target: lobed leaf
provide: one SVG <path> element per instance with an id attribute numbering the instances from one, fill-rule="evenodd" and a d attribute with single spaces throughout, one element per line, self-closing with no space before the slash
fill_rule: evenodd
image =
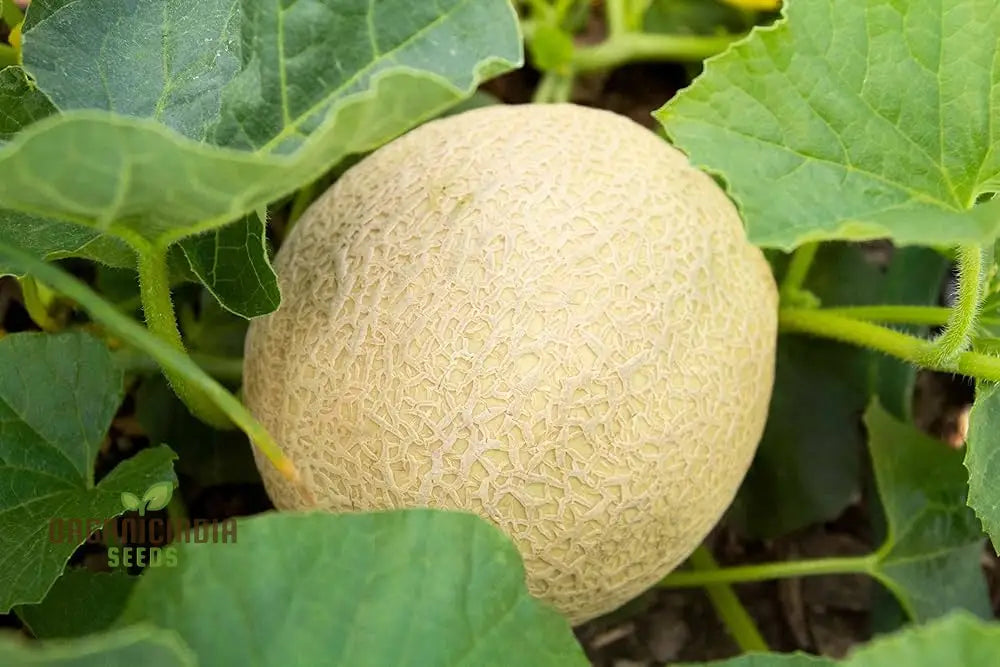
<path id="1" fill-rule="evenodd" d="M 105 521 L 122 513 L 121 493 L 142 491 L 157 481 L 174 481 L 171 461 L 176 457 L 166 446 L 145 450 L 118 465 L 112 472 L 95 485 L 94 466 L 98 450 L 122 398 L 122 374 L 114 366 L 106 346 L 89 336 L 77 333 L 53 335 L 25 333 L 0 337 L 0 558 L 0 614 L 18 604 L 39 602 L 61 573 L 66 562 L 87 535 L 70 536 L 68 529 L 58 538 L 50 538 L 51 520 Z"/>
<path id="2" fill-rule="evenodd" d="M 994 0 L 922 0 L 908 3 L 889 0 L 787 2 L 782 20 L 772 28 L 760 28 L 725 53 L 706 62 L 704 74 L 656 113 L 671 139 L 699 165 L 722 177 L 742 212 L 752 243 L 788 249 L 810 240 L 890 237 L 902 244 L 948 244 L 992 241 L 1000 231 L 1000 200 L 974 204 L 982 194 L 1000 190 L 1000 66 L 995 46 L 1000 39 L 1000 8 Z"/>
<path id="3" fill-rule="evenodd" d="M 925 435 L 914 426 L 897 420 L 876 402 L 871 404 L 865 415 L 874 474 L 887 524 L 886 541 L 877 553 L 878 563 L 874 574 L 896 597 L 909 616 L 920 623 L 955 609 L 964 609 L 986 618 L 991 616 L 989 597 L 980 562 L 984 542 L 981 528 L 973 512 L 966 504 L 966 475 L 961 463 L 962 454 Z"/>
<path id="4" fill-rule="evenodd" d="M 411 510 L 368 514 L 274 513 L 239 520 L 235 544 L 178 544 L 178 567 L 147 571 L 138 584 L 120 623 L 149 622 L 176 633 L 194 650 L 202 664 L 288 665 L 290 647 L 301 664 L 386 665 L 586 665 L 586 660 L 565 619 L 530 596 L 525 588 L 523 569 L 516 549 L 499 531 L 475 515 L 433 510 Z M 225 628 L 225 640 L 220 640 L 219 628 Z"/>

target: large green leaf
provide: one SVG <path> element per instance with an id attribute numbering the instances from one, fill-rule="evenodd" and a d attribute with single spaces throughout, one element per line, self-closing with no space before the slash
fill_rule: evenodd
<path id="1" fill-rule="evenodd" d="M 91 0 L 87 2 L 70 2 L 40 20 L 36 16 L 24 33 L 23 66 L 60 110 L 79 109 L 104 109 L 136 117 L 153 118 L 191 138 L 203 140 L 218 122 L 223 89 L 240 70 L 239 4 L 233 0 L 173 0 L 137 2 L 133 0 Z"/>
<path id="2" fill-rule="evenodd" d="M 146 626 L 134 626 L 109 633 L 68 640 L 52 640 L 41 642 L 27 642 L 12 636 L 0 635 L 0 664 L 12 667 L 134 667 L 139 664 L 145 667 L 194 667 L 198 664 L 194 655 L 173 633 Z"/>
<path id="3" fill-rule="evenodd" d="M 987 623 L 963 613 L 956 613 L 924 625 L 912 626 L 896 634 L 881 637 L 856 649 L 843 661 L 801 655 L 753 654 L 705 664 L 715 667 L 833 667 L 837 665 L 844 667 L 930 667 L 959 666 L 967 667 L 993 665 L 1000 654 L 1000 623 Z"/>
<path id="4" fill-rule="evenodd" d="M 1000 388 L 996 385 L 981 384 L 978 388 L 970 419 L 965 465 L 968 471 L 969 496 L 968 503 L 975 511 L 996 550 L 1000 553 L 1000 419 Z"/>
<path id="5" fill-rule="evenodd" d="M 334 0 L 301 0 L 293 4 L 244 2 L 231 6 L 240 39 L 226 45 L 239 50 L 240 70 L 223 90 L 216 124 L 207 138 L 237 151 L 192 141 L 152 118 L 117 115 L 144 111 L 127 100 L 153 98 L 125 75 L 107 83 L 112 90 L 103 107 L 116 114 L 86 108 L 99 102 L 100 93 L 77 93 L 79 68 L 95 68 L 107 74 L 111 62 L 130 57 L 133 42 L 147 45 L 176 38 L 172 27 L 186 10 L 200 13 L 202 2 L 141 0 L 129 6 L 155 6 L 165 12 L 157 25 L 149 13 L 127 12 L 118 23 L 106 20 L 117 0 L 96 0 L 90 3 L 71 3 L 35 22 L 26 35 L 24 57 L 30 72 L 42 72 L 41 89 L 55 91 L 66 113 L 37 122 L 0 149 L 0 171 L 11 176 L 0 180 L 0 199 L 8 208 L 92 226 L 100 230 L 168 243 L 219 227 L 307 183 L 348 154 L 369 150 L 471 94 L 481 80 L 521 63 L 519 27 L 508 0 L 451 0 L 435 3 L 384 2 L 371 12 L 356 4 Z M 104 48 L 99 62 L 67 62 L 68 45 L 96 39 Z M 181 43 L 194 72 L 221 49 L 219 42 Z M 174 126 L 196 135 L 202 121 L 174 120 Z M 86 25 L 62 20 L 75 12 L 86 12 Z M 163 94 L 163 81 L 154 79 L 145 83 Z M 90 14 L 91 6 L 106 9 L 98 20 Z"/>
<path id="6" fill-rule="evenodd" d="M 121 571 L 103 573 L 75 567 L 63 573 L 48 592 L 43 601 L 37 604 L 16 607 L 17 614 L 37 639 L 59 638 L 82 636 L 106 630 L 112 626 L 122 611 L 138 578 Z"/>
<path id="7" fill-rule="evenodd" d="M 122 398 L 122 373 L 115 368 L 106 347 L 85 334 L 13 334 L 0 339 L 0 614 L 17 604 L 39 602 L 62 571 L 67 560 L 86 536 L 71 540 L 68 529 L 55 538 L 50 537 L 51 520 L 82 520 L 103 521 L 122 513 L 121 492 L 141 492 L 155 482 L 174 480 L 171 462 L 175 456 L 166 446 L 145 450 L 118 465 L 112 472 L 95 485 L 94 466 L 98 449 Z"/>
<path id="8" fill-rule="evenodd" d="M 775 28 L 757 29 L 747 39 L 706 64 L 703 75 L 656 113 L 671 138 L 699 165 L 721 175 L 744 215 L 750 239 L 757 244 L 788 249 L 808 240 L 891 237 L 902 243 L 927 244 L 993 240 L 1000 228 L 1000 201 L 972 205 L 980 195 L 1000 187 L 1000 70 L 996 46 L 1000 38 L 1000 15 L 995 0 L 853 0 L 813 0 L 785 3 L 785 17 Z"/>
<path id="9" fill-rule="evenodd" d="M 588 664 L 565 619 L 527 594 L 520 558 L 514 546 L 496 529 L 474 515 L 432 510 L 412 510 L 369 514 L 271 513 L 239 521 L 236 544 L 179 544 L 178 567 L 148 571 L 139 583 L 120 622 L 146 621 L 177 632 L 204 664 L 288 666 L 292 650 L 298 664 L 379 665 L 551 665 L 559 667 Z"/>
<path id="10" fill-rule="evenodd" d="M 878 563 L 873 574 L 895 595 L 910 618 L 921 622 L 956 609 L 965 609 L 984 617 L 991 616 L 989 597 L 980 563 L 984 540 L 978 520 L 966 503 L 966 477 L 961 453 L 925 435 L 912 425 L 898 421 L 874 401 L 864 416 L 875 477 L 887 524 L 886 541 L 877 553 Z"/>

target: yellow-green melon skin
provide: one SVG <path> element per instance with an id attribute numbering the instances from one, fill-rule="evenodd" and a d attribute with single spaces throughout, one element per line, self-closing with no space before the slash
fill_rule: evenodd
<path id="1" fill-rule="evenodd" d="M 748 243 L 735 208 L 717 185 L 653 132 L 610 112 L 564 104 L 486 107 L 428 123 L 376 151 L 344 174 L 303 216 L 275 258 L 283 299 L 277 312 L 252 322 L 246 343 L 244 400 L 296 465 L 314 498 L 309 500 L 262 458 L 257 459 L 267 490 L 278 509 L 324 508 L 336 512 L 431 506 L 476 512 L 509 534 L 523 554 L 530 591 L 555 606 L 576 624 L 613 610 L 669 573 L 699 544 L 729 505 L 750 463 L 764 426 L 773 381 L 778 294 L 762 252 Z"/>

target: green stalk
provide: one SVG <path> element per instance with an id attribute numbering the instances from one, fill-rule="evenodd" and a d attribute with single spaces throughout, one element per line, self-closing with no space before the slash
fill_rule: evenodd
<path id="1" fill-rule="evenodd" d="M 19 62 L 17 49 L 7 44 L 0 43 L 0 69 L 8 66 L 17 65 Z"/>
<path id="2" fill-rule="evenodd" d="M 627 4 L 628 0 L 605 0 L 605 15 L 608 34 L 609 39 L 615 39 L 620 37 L 627 32 Z"/>
<path id="3" fill-rule="evenodd" d="M 50 314 L 48 305 L 46 304 L 37 281 L 30 276 L 25 276 L 18 279 L 21 289 L 23 304 L 30 317 L 43 331 L 52 332 L 59 330 L 60 325 Z"/>
<path id="4" fill-rule="evenodd" d="M 185 349 L 178 326 L 171 297 L 166 249 L 152 244 L 137 237 L 129 239 L 137 253 L 137 264 L 142 306 L 148 330 L 176 350 L 184 354 Z M 195 416 L 216 428 L 224 429 L 231 428 L 232 421 L 183 376 L 164 368 L 164 374 L 176 394 Z"/>
<path id="5" fill-rule="evenodd" d="M 946 324 L 951 314 L 951 308 L 930 306 L 882 305 L 856 306 L 823 308 L 823 312 L 857 320 L 898 324 L 909 324 L 925 326 L 942 326 Z"/>
<path id="6" fill-rule="evenodd" d="M 207 398 L 245 432 L 251 441 L 283 475 L 294 482 L 299 479 L 298 471 L 266 430 L 232 394 L 198 367 L 190 357 L 117 310 L 89 287 L 56 266 L 45 262 L 15 247 L 0 243 L 0 256 L 19 271 L 31 274 L 61 294 L 79 304 L 91 317 L 128 344 L 146 352 L 175 377 L 184 377 L 188 384 Z"/>
<path id="7" fill-rule="evenodd" d="M 819 248 L 819 242 L 811 242 L 799 246 L 793 253 L 783 279 L 781 287 L 782 292 L 792 292 L 801 290 Z"/>
<path id="8" fill-rule="evenodd" d="M 769 647 L 756 626 L 753 620 L 729 585 L 724 583 L 712 583 L 705 586 L 707 594 L 715 610 L 740 648 L 743 652 L 760 651 L 768 651 Z M 703 574 L 721 571 L 708 548 L 701 544 L 689 558 L 689 562 L 695 571 L 691 574 Z"/>
<path id="9" fill-rule="evenodd" d="M 925 352 L 924 365 L 931 366 L 953 364 L 961 352 L 969 347 L 975 328 L 978 314 L 983 295 L 983 275 L 985 271 L 982 248 L 977 245 L 959 247 L 958 256 L 958 265 L 959 273 L 956 299 L 951 311 L 945 329 Z"/>
<path id="10" fill-rule="evenodd" d="M 24 19 L 24 15 L 20 8 L 11 0 L 0 0 L 0 17 L 9 28 L 12 29 L 22 23 Z"/>
<path id="11" fill-rule="evenodd" d="M 238 357 L 230 358 L 192 352 L 187 355 L 205 372 L 219 381 L 236 384 L 242 381 L 243 359 Z M 117 366 L 124 371 L 139 374 L 157 374 L 162 370 L 156 360 L 141 350 L 132 348 L 116 350 L 112 355 Z"/>
<path id="12" fill-rule="evenodd" d="M 945 363 L 938 360 L 928 360 L 927 350 L 933 344 L 923 339 L 905 334 L 877 325 L 817 309 L 782 308 L 779 312 L 779 330 L 786 333 L 803 333 L 870 348 L 930 369 L 945 372 L 955 372 L 985 380 L 1000 382 L 1000 358 L 972 352 L 963 352 L 957 355 L 954 361 Z"/>
<path id="13" fill-rule="evenodd" d="M 778 579 L 812 576 L 846 574 L 866 574 L 875 577 L 878 561 L 875 553 L 864 556 L 824 558 L 793 561 L 746 565 L 709 570 L 689 571 L 675 571 L 660 581 L 659 586 L 666 588 L 691 588 L 722 584 L 764 581 Z"/>
<path id="14" fill-rule="evenodd" d="M 571 62 L 574 70 L 580 72 L 613 68 L 632 61 L 654 60 L 679 61 L 699 61 L 723 51 L 732 42 L 742 37 L 741 35 L 706 36 L 657 34 L 634 32 L 626 32 L 593 46 L 577 48 Z"/>

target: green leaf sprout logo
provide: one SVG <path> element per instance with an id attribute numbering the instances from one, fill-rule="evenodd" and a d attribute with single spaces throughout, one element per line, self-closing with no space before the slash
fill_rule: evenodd
<path id="1" fill-rule="evenodd" d="M 147 511 L 155 511 L 165 508 L 169 502 L 172 496 L 173 485 L 169 482 L 161 482 L 151 486 L 146 490 L 141 499 L 134 494 L 127 492 L 121 493 L 121 501 L 126 510 L 131 510 L 138 511 L 140 516 L 144 516 Z"/>

